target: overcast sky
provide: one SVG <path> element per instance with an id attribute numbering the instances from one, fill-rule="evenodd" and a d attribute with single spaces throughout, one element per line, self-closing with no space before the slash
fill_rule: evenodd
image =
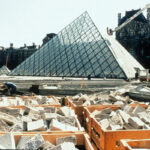
<path id="1" fill-rule="evenodd" d="M 143 8 L 146 4 L 150 3 L 150 0 L 0 0 L 0 46 L 8 47 L 10 43 L 14 43 L 14 47 L 19 47 L 25 44 L 32 45 L 33 42 L 38 45 L 41 45 L 43 39 L 47 33 L 57 33 L 85 11 L 87 11 L 102 34 L 106 33 L 106 26 L 113 28 L 117 27 L 117 16 L 118 12 L 121 12 L 123 17 L 125 12 L 132 9 L 136 9 Z"/>

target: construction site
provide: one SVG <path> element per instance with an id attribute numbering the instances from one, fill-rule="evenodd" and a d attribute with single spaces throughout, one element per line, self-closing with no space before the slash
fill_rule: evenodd
<path id="1" fill-rule="evenodd" d="M 118 17 L 118 26 L 114 29 L 107 28 L 107 34 L 104 38 L 87 11 L 83 13 L 64 28 L 57 34 L 52 33 L 46 35 L 41 46 L 34 45 L 30 46 L 25 45 L 15 50 L 12 43 L 9 48 L 0 47 L 0 142 L 0 149 L 27 149 L 50 150 L 150 150 L 150 52 L 150 37 L 148 33 L 150 33 L 150 3 L 138 10 L 126 12 L 125 16 L 121 18 L 121 13 Z M 131 37 L 135 34 L 140 34 L 137 39 Z M 147 9 L 147 19 L 142 13 Z M 112 36 L 116 33 L 116 37 Z"/>

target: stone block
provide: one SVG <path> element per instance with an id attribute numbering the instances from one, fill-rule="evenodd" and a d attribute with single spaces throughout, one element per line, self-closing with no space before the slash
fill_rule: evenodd
<path id="1" fill-rule="evenodd" d="M 27 114 L 29 113 L 31 107 L 27 106 L 24 106 L 24 113 Z"/>
<path id="2" fill-rule="evenodd" d="M 25 113 L 30 114 L 28 113 L 32 114 L 36 114 L 40 115 L 40 111 L 45 109 L 41 107 L 37 108 L 39 107 L 29 107 L 25 106 L 24 109 Z"/>
<path id="3" fill-rule="evenodd" d="M 80 97 L 80 95 L 76 95 L 72 97 L 73 101 L 78 101 L 78 100 Z M 69 98 L 69 97 L 68 96 L 68 98 Z"/>
<path id="4" fill-rule="evenodd" d="M 146 124 L 144 124 L 143 129 L 147 129 L 150 130 L 150 126 Z"/>
<path id="5" fill-rule="evenodd" d="M 113 111 L 108 115 L 111 117 L 116 114 L 116 113 L 117 112 Z"/>
<path id="6" fill-rule="evenodd" d="M 111 113 L 111 109 L 110 108 L 106 108 L 100 111 L 96 110 L 95 109 L 92 113 L 92 117 L 93 116 L 96 118 L 100 118 L 101 114 L 102 115 L 110 114 Z"/>
<path id="7" fill-rule="evenodd" d="M 5 147 L 5 149 L 15 149 L 16 148 L 15 143 L 14 137 L 12 133 L 8 133 L 10 134 L 7 134 L 0 136 L 0 145 L 3 147 Z"/>
<path id="8" fill-rule="evenodd" d="M 39 104 L 37 100 L 30 99 L 28 99 L 23 102 L 25 102 L 25 106 L 27 106 L 31 107 L 36 105 L 40 105 Z"/>
<path id="9" fill-rule="evenodd" d="M 110 122 L 112 125 L 122 125 L 123 123 L 123 121 L 121 117 L 118 113 L 115 112 L 113 116 L 111 117 Z"/>
<path id="10" fill-rule="evenodd" d="M 36 121 L 40 119 L 41 119 L 41 115 L 39 114 L 28 113 L 30 114 L 28 115 L 29 119 L 31 119 L 32 121 Z"/>
<path id="11" fill-rule="evenodd" d="M 149 107 L 145 110 L 148 112 L 150 112 L 150 106 L 147 106 Z"/>
<path id="12" fill-rule="evenodd" d="M 128 120 L 129 123 L 136 129 L 140 129 L 144 126 L 144 122 L 142 121 L 137 117 L 130 117 Z"/>
<path id="13" fill-rule="evenodd" d="M 78 128 L 76 127 L 71 126 L 67 124 L 62 123 L 54 119 L 53 118 L 50 124 L 50 130 L 53 131 L 78 131 Z"/>
<path id="14" fill-rule="evenodd" d="M 122 101 L 117 101 L 113 104 L 116 105 L 124 105 L 124 102 Z"/>
<path id="15" fill-rule="evenodd" d="M 119 101 L 121 98 L 121 96 L 117 95 L 110 94 L 109 97 L 110 100 L 114 102 Z"/>
<path id="16" fill-rule="evenodd" d="M 23 127 L 23 122 L 18 122 L 12 126 L 10 130 L 12 132 L 22 132 L 24 130 Z"/>
<path id="17" fill-rule="evenodd" d="M 61 143 L 68 142 L 72 142 L 75 146 L 77 144 L 76 137 L 77 136 L 72 135 L 74 136 L 69 136 L 56 138 L 56 145 L 63 144 Z"/>
<path id="18" fill-rule="evenodd" d="M 95 115 L 96 120 L 98 118 L 102 120 L 103 119 L 109 119 L 110 117 L 110 115 L 108 114 L 100 114 L 102 113 Z"/>
<path id="19" fill-rule="evenodd" d="M 0 132 L 8 132 L 10 129 L 10 127 L 5 121 L 1 120 L 0 121 Z"/>
<path id="20" fill-rule="evenodd" d="M 110 124 L 108 119 L 104 119 L 99 122 L 102 128 L 106 130 L 109 129 L 110 125 Z"/>
<path id="21" fill-rule="evenodd" d="M 42 119 L 50 121 L 53 119 L 56 119 L 58 117 L 56 116 L 60 116 L 58 114 L 54 113 L 45 113 L 42 115 Z"/>
<path id="22" fill-rule="evenodd" d="M 56 107 L 44 107 L 45 114 L 46 113 L 56 113 Z"/>
<path id="23" fill-rule="evenodd" d="M 138 117 L 144 122 L 148 124 L 150 124 L 150 118 L 149 114 L 148 114 L 145 112 L 140 112 L 139 114 L 138 112 Z"/>
<path id="24" fill-rule="evenodd" d="M 102 110 L 101 109 L 101 114 L 110 114 L 112 110 L 110 109 L 112 108 L 106 108 Z"/>
<path id="25" fill-rule="evenodd" d="M 27 122 L 23 122 L 23 131 L 27 131 Z"/>
<path id="26" fill-rule="evenodd" d="M 42 96 L 44 97 L 41 97 L 38 101 L 40 105 L 45 104 L 46 104 L 46 103 L 48 100 L 47 96 Z"/>
<path id="27" fill-rule="evenodd" d="M 32 119 L 27 116 L 22 116 L 21 120 L 24 122 L 32 122 Z"/>
<path id="28" fill-rule="evenodd" d="M 42 136 L 43 135 L 37 134 L 25 143 L 25 149 L 37 149 L 43 145 L 44 144 L 44 140 Z"/>
<path id="29" fill-rule="evenodd" d="M 99 122 L 104 119 L 96 118 L 97 122 Z M 105 119 L 105 118 L 104 118 Z"/>
<path id="30" fill-rule="evenodd" d="M 16 98 L 17 106 L 24 106 L 25 104 L 25 102 L 21 99 L 19 97 L 19 100 L 17 96 Z"/>
<path id="31" fill-rule="evenodd" d="M 0 107 L 0 112 L 2 112 L 15 117 L 22 116 L 24 112 L 24 110 L 23 109 L 19 109 L 15 108 L 14 110 L 14 108 L 2 107 L 1 109 Z"/>
<path id="32" fill-rule="evenodd" d="M 44 143 L 40 148 L 44 150 L 50 150 L 50 149 L 55 147 L 55 145 L 54 145 L 48 141 L 45 141 Z"/>
<path id="33" fill-rule="evenodd" d="M 136 115 L 138 114 L 136 113 L 144 112 L 146 110 L 144 108 L 139 105 L 137 105 L 134 109 L 132 113 Z"/>
<path id="34" fill-rule="evenodd" d="M 96 114 L 97 115 L 101 114 L 101 111 L 95 110 L 94 110 L 91 115 L 92 115 L 94 118 Z"/>
<path id="35" fill-rule="evenodd" d="M 46 131 L 46 129 L 43 119 L 41 119 L 36 121 L 30 122 L 28 122 L 27 125 L 27 130 L 30 131 Z"/>
<path id="36" fill-rule="evenodd" d="M 74 110 L 70 107 L 64 106 L 65 107 L 61 107 L 57 112 L 59 114 L 63 116 L 69 117 L 70 116 L 75 116 L 75 114 Z"/>
<path id="37" fill-rule="evenodd" d="M 14 123 L 15 125 L 16 119 L 15 117 L 2 112 L 0 112 L 0 120 L 2 120 L 9 124 L 13 125 Z"/>
<path id="38" fill-rule="evenodd" d="M 25 147 L 25 143 L 27 143 L 31 138 L 31 136 L 21 136 L 21 137 L 17 145 L 17 149 L 24 149 Z"/>
<path id="39" fill-rule="evenodd" d="M 76 124 L 76 118 L 74 117 L 69 117 L 61 116 L 57 116 L 57 120 L 62 123 L 67 124 L 73 126 L 77 125 Z"/>
<path id="40" fill-rule="evenodd" d="M 90 101 L 89 97 L 85 94 L 83 95 L 81 95 L 80 99 L 79 97 L 79 101 L 83 101 L 83 102 L 88 100 L 89 101 Z"/>
<path id="41" fill-rule="evenodd" d="M 133 126 L 128 123 L 125 122 L 123 125 L 123 128 L 127 130 L 133 130 L 135 128 Z"/>
<path id="42" fill-rule="evenodd" d="M 58 145 L 53 148 L 49 149 L 52 150 L 77 150 L 74 145 L 74 144 L 69 142 L 65 142 L 65 143 Z"/>
<path id="43" fill-rule="evenodd" d="M 130 115 L 125 112 L 121 110 L 118 110 L 119 115 L 120 115 L 125 123 L 128 123 L 128 119 L 130 118 Z"/>
<path id="44" fill-rule="evenodd" d="M 90 105 L 96 105 L 98 103 L 94 100 L 90 100 Z"/>
<path id="45" fill-rule="evenodd" d="M 91 104 L 91 102 L 87 100 L 83 103 L 83 106 L 90 106 Z"/>
<path id="46" fill-rule="evenodd" d="M 123 110 L 125 112 L 129 114 L 131 114 L 133 110 L 131 106 L 127 105 L 126 105 Z"/>
<path id="47" fill-rule="evenodd" d="M 116 125 L 110 124 L 111 130 L 115 131 L 116 130 L 122 130 L 123 128 L 123 126 L 121 125 Z"/>

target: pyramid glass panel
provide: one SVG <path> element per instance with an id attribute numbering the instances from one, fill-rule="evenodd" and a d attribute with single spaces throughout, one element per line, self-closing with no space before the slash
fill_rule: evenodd
<path id="1" fill-rule="evenodd" d="M 10 71 L 5 65 L 1 67 L 0 70 L 0 75 L 6 75 L 10 73 Z"/>
<path id="2" fill-rule="evenodd" d="M 30 57 L 28 58 L 11 72 L 11 75 L 37 76 L 53 76 L 60 77 L 58 76 L 73 77 L 88 77 L 88 76 L 101 78 L 105 77 L 114 78 L 127 78 L 127 77 L 112 53 L 106 42 L 103 38 L 93 22 L 87 12 L 85 12 L 60 32 L 47 43 L 44 45 Z"/>

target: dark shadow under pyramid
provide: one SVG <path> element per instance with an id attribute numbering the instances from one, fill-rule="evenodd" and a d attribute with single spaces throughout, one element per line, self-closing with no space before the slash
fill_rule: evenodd
<path id="1" fill-rule="evenodd" d="M 85 12 L 60 32 L 56 36 L 43 46 L 37 51 L 12 71 L 10 75 L 37 76 L 54 76 L 59 77 L 63 76 L 68 77 L 86 77 L 88 76 L 101 78 L 105 77 L 110 78 L 129 78 L 121 66 L 120 66 L 108 44 L 101 35 L 91 19 L 87 12 Z"/>

